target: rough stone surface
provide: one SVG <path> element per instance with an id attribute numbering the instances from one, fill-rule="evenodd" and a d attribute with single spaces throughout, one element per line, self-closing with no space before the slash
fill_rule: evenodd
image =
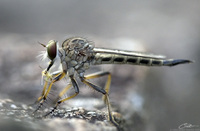
<path id="1" fill-rule="evenodd" d="M 46 130 L 59 131 L 65 131 L 66 129 L 72 131 L 117 131 L 116 127 L 111 124 L 107 119 L 107 114 L 105 111 L 97 110 L 87 110 L 81 107 L 77 108 L 59 108 L 56 110 L 51 114 L 45 117 L 42 117 L 52 109 L 50 108 L 42 109 L 34 113 L 32 113 L 36 110 L 31 106 L 26 105 L 24 104 L 16 103 L 9 99 L 1 99 L 0 102 L 0 117 L 1 115 L 0 122 L 0 127 L 1 131 L 17 130 L 24 131 L 42 131 Z M 124 122 L 121 118 L 116 120 L 118 121 L 118 122 L 122 124 Z M 122 126 L 122 130 L 124 130 L 123 128 Z"/>

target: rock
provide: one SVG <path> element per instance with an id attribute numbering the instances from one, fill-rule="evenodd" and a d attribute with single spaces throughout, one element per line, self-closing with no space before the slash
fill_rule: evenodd
<path id="1" fill-rule="evenodd" d="M 82 107 L 68 108 L 59 108 L 49 115 L 45 117 L 42 116 L 51 110 L 51 108 L 44 109 L 40 109 L 38 112 L 34 113 L 34 108 L 32 108 L 27 105 L 19 103 L 16 103 L 11 100 L 0 100 L 1 105 L 0 112 L 0 127 L 1 131 L 11 131 L 16 130 L 25 131 L 29 130 L 30 131 L 42 131 L 46 130 L 53 131 L 67 131 L 65 130 L 75 131 L 117 131 L 117 128 L 110 123 L 107 119 L 107 112 L 98 109 L 88 110 Z M 116 120 L 120 121 L 119 119 Z"/>

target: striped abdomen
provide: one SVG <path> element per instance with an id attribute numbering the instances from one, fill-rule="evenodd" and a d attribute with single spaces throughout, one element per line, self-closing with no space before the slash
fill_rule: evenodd
<path id="1" fill-rule="evenodd" d="M 152 66 L 174 66 L 180 64 L 189 63 L 192 61 L 188 60 L 184 60 L 180 59 L 176 60 L 170 59 L 166 59 L 146 57 L 131 56 L 125 55 L 110 54 L 102 53 L 97 53 L 95 56 L 93 63 L 94 65 L 101 64 L 131 64 L 135 65 Z"/>

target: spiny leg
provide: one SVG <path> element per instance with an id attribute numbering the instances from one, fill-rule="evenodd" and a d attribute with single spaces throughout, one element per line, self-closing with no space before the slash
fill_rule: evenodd
<path id="1" fill-rule="evenodd" d="M 46 71 L 45 69 L 43 72 L 42 70 L 42 77 L 44 77 L 45 75 L 46 79 L 45 77 L 45 82 L 41 96 L 38 98 L 36 102 L 39 102 L 43 97 L 46 91 L 46 90 L 49 80 L 53 78 L 53 75 L 51 75 L 47 72 Z M 59 74 L 58 73 L 58 75 L 59 75 Z M 56 75 L 55 74 L 55 76 L 56 76 Z"/>
<path id="2" fill-rule="evenodd" d="M 62 80 L 60 79 L 64 78 L 65 74 L 65 72 L 61 72 L 63 73 L 59 73 L 58 75 L 54 75 L 56 76 L 51 82 L 48 87 L 47 89 L 48 81 L 49 78 L 47 76 L 47 80 L 45 80 L 44 88 L 43 89 L 42 96 L 38 98 L 38 101 L 40 101 L 38 106 L 34 112 L 38 111 L 42 106 L 48 95 L 50 91 L 53 84 L 54 83 L 57 81 Z"/>
<path id="3" fill-rule="evenodd" d="M 45 101 L 44 96 L 44 95 L 46 91 L 47 86 L 50 79 L 52 79 L 52 77 L 49 73 L 44 70 L 43 72 L 42 70 L 42 76 L 45 76 L 45 81 L 42 93 L 40 97 L 35 101 L 35 104 L 39 102 L 39 104 L 35 111 L 34 110 L 33 114 L 39 110 L 42 106 Z"/>
<path id="4" fill-rule="evenodd" d="M 43 97 L 46 91 L 46 90 L 48 83 L 49 82 L 54 78 L 59 77 L 61 77 L 59 76 L 63 74 L 59 72 L 53 72 L 52 75 L 48 72 L 47 73 L 45 69 L 43 72 L 42 70 L 42 78 L 44 78 L 45 82 L 41 96 L 39 97 L 35 103 L 39 102 Z"/>
<path id="5" fill-rule="evenodd" d="M 42 99 L 46 99 L 48 94 L 49 94 L 50 91 L 52 86 L 55 82 L 60 80 L 64 78 L 65 74 L 65 72 L 60 73 L 59 75 L 56 75 L 58 76 L 54 78 L 52 82 L 51 82 L 44 95 L 44 98 Z"/>
<path id="6" fill-rule="evenodd" d="M 68 100 L 78 95 L 79 94 L 79 90 L 78 85 L 74 78 L 73 77 L 73 76 L 70 77 L 72 84 L 70 84 L 65 88 L 64 89 L 64 90 L 60 92 L 59 97 L 63 97 L 61 96 L 68 91 L 71 86 L 73 86 L 75 90 L 75 93 L 72 95 L 66 98 L 62 99 L 58 101 L 57 102 L 53 109 L 48 113 L 43 116 L 45 117 L 54 112 L 57 108 L 59 104 L 63 103 L 63 102 Z"/>
<path id="7" fill-rule="evenodd" d="M 55 99 L 55 103 L 59 101 L 62 97 L 69 89 L 72 85 L 73 84 L 68 84 L 67 87 L 64 88 L 59 94 L 56 100 Z"/>
<path id="8" fill-rule="evenodd" d="M 54 78 L 52 77 L 57 75 L 51 75 L 48 71 L 49 71 L 49 70 L 52 66 L 54 62 L 52 60 L 49 64 L 49 67 L 48 65 L 47 70 L 42 71 L 42 76 L 44 77 L 45 76 L 46 77 L 45 84 L 43 88 L 42 94 L 38 99 L 37 101 L 40 101 L 43 97 L 45 93 L 49 79 L 50 79 Z M 58 72 L 57 76 L 61 75 L 59 73 Z"/>
<path id="9" fill-rule="evenodd" d="M 113 115 L 112 116 L 112 111 L 109 99 L 108 94 L 105 90 L 101 88 L 96 85 L 95 85 L 92 83 L 88 81 L 83 77 L 81 77 L 81 81 L 90 87 L 101 93 L 105 96 L 105 100 L 108 110 L 108 115 L 110 122 L 114 124 L 118 129 L 119 131 L 120 129 L 119 124 L 115 121 Z"/>
<path id="10" fill-rule="evenodd" d="M 111 73 L 109 72 L 99 72 L 97 73 L 88 75 L 84 77 L 87 81 L 87 79 L 92 79 L 101 77 L 107 75 L 108 75 L 107 82 L 106 80 L 105 88 L 104 88 L 107 93 L 109 93 L 111 81 Z M 104 94 L 102 97 L 102 98 L 104 102 L 105 103 L 106 103 L 106 99 Z"/>
<path id="11" fill-rule="evenodd" d="M 40 102 L 42 99 L 45 93 L 48 83 L 48 81 L 45 81 L 45 82 L 41 96 L 39 97 L 35 103 Z"/>

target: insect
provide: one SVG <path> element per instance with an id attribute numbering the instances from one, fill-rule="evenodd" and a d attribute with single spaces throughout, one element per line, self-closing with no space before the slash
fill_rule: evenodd
<path id="1" fill-rule="evenodd" d="M 109 90 L 111 82 L 111 72 L 102 72 L 84 76 L 85 71 L 89 69 L 89 67 L 93 65 L 106 64 L 126 64 L 148 66 L 175 66 L 179 64 L 191 63 L 193 61 L 182 59 L 166 59 L 164 56 L 160 55 L 147 54 L 145 53 L 130 51 L 118 50 L 94 47 L 92 43 L 86 39 L 79 37 L 72 37 L 67 39 L 62 43 L 62 47 L 59 47 L 58 42 L 54 40 L 50 40 L 47 45 L 39 43 L 47 49 L 43 55 L 43 58 L 48 58 L 49 62 L 47 68 L 42 71 L 42 76 L 44 81 L 44 85 L 43 90 L 41 95 L 38 99 L 39 105 L 36 111 L 40 109 L 47 97 L 50 91 L 53 84 L 58 81 L 62 79 L 66 76 L 68 76 L 71 82 L 60 92 L 58 99 L 55 105 L 51 111 L 45 115 L 46 116 L 53 112 L 57 109 L 58 105 L 78 95 L 79 93 L 79 87 L 76 81 L 75 75 L 85 84 L 103 95 L 103 100 L 107 106 L 108 112 L 108 117 L 110 122 L 114 124 L 119 129 L 119 125 L 114 119 L 109 98 Z M 103 76 L 108 76 L 104 89 L 90 82 L 89 79 L 97 78 Z M 70 88 L 74 88 L 74 94 L 65 98 L 61 99 L 61 98 Z"/>

